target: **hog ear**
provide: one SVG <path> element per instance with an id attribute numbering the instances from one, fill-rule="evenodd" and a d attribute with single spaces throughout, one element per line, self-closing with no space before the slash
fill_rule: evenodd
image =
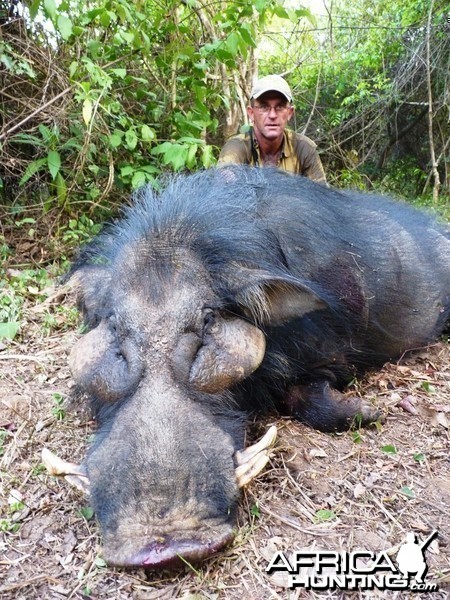
<path id="1" fill-rule="evenodd" d="M 328 306 L 327 302 L 307 283 L 290 276 L 272 275 L 263 271 L 255 271 L 245 270 L 243 277 L 244 285 L 238 289 L 235 295 L 236 300 L 244 309 L 246 313 L 260 323 L 271 325 L 280 325 L 293 319 L 301 317 L 308 313 L 318 310 L 323 310 Z"/>
<path id="2" fill-rule="evenodd" d="M 210 393 L 215 393 L 226 389 L 249 376 L 262 362 L 265 352 L 265 337 L 261 330 L 246 321 L 239 318 L 224 318 L 219 315 L 212 327 L 204 334 L 203 343 L 198 352 L 190 371 L 189 380 L 198 390 Z"/>

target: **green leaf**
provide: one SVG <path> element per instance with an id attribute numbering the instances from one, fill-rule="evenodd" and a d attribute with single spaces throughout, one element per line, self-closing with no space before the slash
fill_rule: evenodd
<path id="1" fill-rule="evenodd" d="M 87 126 L 88 126 L 90 121 L 91 121 L 93 110 L 93 105 L 92 101 L 88 98 L 86 98 L 83 103 L 82 112 L 83 119 L 86 125 Z"/>
<path id="2" fill-rule="evenodd" d="M 48 16 L 52 21 L 56 20 L 57 13 L 56 12 L 56 6 L 54 0 L 44 0 L 44 11 L 47 17 Z"/>
<path id="3" fill-rule="evenodd" d="M 387 454 L 391 455 L 395 455 L 397 454 L 397 450 L 395 446 L 396 445 L 386 445 L 382 447 L 381 446 L 381 451 Z"/>
<path id="4" fill-rule="evenodd" d="M 239 30 L 241 36 L 244 42 L 250 46 L 256 48 L 257 44 L 253 36 L 254 32 L 250 30 L 250 26 L 246 23 L 244 23 Z"/>
<path id="5" fill-rule="evenodd" d="M 111 22 L 111 15 L 109 11 L 106 10 L 102 12 L 99 19 L 101 24 L 104 28 L 108 28 Z"/>
<path id="6" fill-rule="evenodd" d="M 63 15 L 59 15 L 57 19 L 57 28 L 61 35 L 66 42 L 72 34 L 72 21 L 67 17 Z"/>
<path id="7" fill-rule="evenodd" d="M 0 339 L 7 338 L 13 340 L 16 335 L 20 326 L 20 322 L 11 321 L 10 322 L 0 323 Z"/>
<path id="8" fill-rule="evenodd" d="M 47 165 L 47 158 L 43 158 L 32 162 L 28 164 L 24 174 L 21 179 L 19 183 L 20 186 L 24 185 L 30 178 L 43 168 L 44 165 Z"/>
<path id="9" fill-rule="evenodd" d="M 41 0 L 33 0 L 29 6 L 29 9 L 30 17 L 33 21 L 34 20 L 38 12 L 41 2 Z"/>
<path id="10" fill-rule="evenodd" d="M 138 138 L 135 131 L 133 129 L 129 129 L 129 130 L 125 132 L 125 140 L 127 147 L 130 151 L 135 149 L 138 142 Z"/>
<path id="11" fill-rule="evenodd" d="M 255 8 L 257 12 L 261 13 L 265 10 L 267 5 L 270 1 L 271 0 L 256 0 L 255 3 Z"/>
<path id="12" fill-rule="evenodd" d="M 191 169 L 196 165 L 196 154 L 198 149 L 198 145 L 196 144 L 191 144 L 189 147 L 186 159 L 186 166 Z"/>
<path id="13" fill-rule="evenodd" d="M 235 31 L 231 33 L 230 34 L 227 39 L 226 46 L 230 53 L 234 56 L 237 54 L 239 46 L 240 40 L 241 39 L 239 35 Z"/>
<path id="14" fill-rule="evenodd" d="M 422 381 L 421 385 L 422 389 L 426 391 L 428 393 L 434 393 L 436 390 L 435 386 L 433 386 L 430 382 L 426 381 Z"/>
<path id="15" fill-rule="evenodd" d="M 61 159 L 59 153 L 56 151 L 51 150 L 48 154 L 47 161 L 49 171 L 54 181 L 59 172 L 61 164 Z"/>
<path id="16" fill-rule="evenodd" d="M 86 507 L 81 507 L 79 511 L 84 518 L 88 521 L 93 518 L 94 514 L 94 511 L 92 507 L 88 506 Z"/>
<path id="17" fill-rule="evenodd" d="M 210 168 L 215 162 L 215 160 L 213 154 L 213 147 L 209 145 L 208 145 L 203 148 L 202 157 L 202 159 L 201 157 L 203 167 L 208 168 Z"/>
<path id="18" fill-rule="evenodd" d="M 351 432 L 352 441 L 355 443 L 361 443 L 363 440 L 361 435 L 359 431 L 357 430 Z"/>
<path id="19" fill-rule="evenodd" d="M 57 193 L 58 205 L 63 205 L 67 195 L 67 186 L 65 180 L 61 174 L 62 173 L 58 172 L 56 178 L 56 187 Z"/>
<path id="20" fill-rule="evenodd" d="M 134 190 L 140 187 L 141 187 L 147 183 L 147 179 L 146 174 L 142 171 L 136 171 L 133 175 L 131 182 L 132 187 Z"/>
<path id="21" fill-rule="evenodd" d="M 415 453 L 413 456 L 414 460 L 419 463 L 425 462 L 425 456 L 423 453 L 419 452 L 420 453 Z"/>
<path id="22" fill-rule="evenodd" d="M 43 124 L 40 124 L 38 128 L 43 138 L 47 145 L 47 146 L 51 146 L 56 140 L 56 138 L 55 134 L 50 128 Z"/>
<path id="23" fill-rule="evenodd" d="M 134 173 L 134 169 L 131 165 L 127 165 L 123 167 L 122 167 L 120 172 L 122 177 L 126 177 L 133 174 Z"/>
<path id="24" fill-rule="evenodd" d="M 289 19 L 289 15 L 285 8 L 284 7 L 280 5 L 276 5 L 273 11 L 275 15 L 282 19 Z"/>
<path id="25" fill-rule="evenodd" d="M 119 78 L 123 79 L 127 74 L 127 72 L 125 68 L 114 68 L 110 70 L 113 73 Z"/>
<path id="26" fill-rule="evenodd" d="M 414 499 L 415 497 L 415 493 L 412 489 L 407 486 L 403 486 L 400 490 L 400 492 L 410 499 Z"/>
<path id="27" fill-rule="evenodd" d="M 116 148 L 120 146 L 122 142 L 123 133 L 118 131 L 116 131 L 108 137 L 108 139 L 109 143 L 112 148 Z"/>
<path id="28" fill-rule="evenodd" d="M 333 520 L 338 516 L 331 510 L 325 509 L 319 509 L 315 514 L 314 518 L 315 522 L 321 522 Z"/>
<path id="29" fill-rule="evenodd" d="M 141 136 L 142 140 L 146 142 L 150 142 L 154 140 L 156 137 L 155 131 L 147 125 L 145 123 L 141 128 Z"/>

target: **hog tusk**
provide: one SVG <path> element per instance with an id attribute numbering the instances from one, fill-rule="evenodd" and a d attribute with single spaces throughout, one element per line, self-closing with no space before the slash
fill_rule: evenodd
<path id="1" fill-rule="evenodd" d="M 237 466 L 235 470 L 238 486 L 242 487 L 246 485 L 261 472 L 269 460 L 270 456 L 270 450 L 276 440 L 277 430 L 275 426 L 271 426 L 264 436 L 255 444 L 246 449 L 235 453 L 235 458 Z"/>
<path id="2" fill-rule="evenodd" d="M 46 448 L 42 449 L 42 462 L 50 475 L 57 476 L 63 476 L 67 482 L 86 494 L 89 494 L 89 479 L 83 467 L 63 460 Z"/>

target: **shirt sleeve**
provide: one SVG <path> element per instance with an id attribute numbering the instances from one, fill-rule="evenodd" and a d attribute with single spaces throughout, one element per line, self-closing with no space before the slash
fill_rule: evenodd
<path id="1" fill-rule="evenodd" d="M 311 153 L 310 159 L 305 167 L 305 176 L 319 183 L 324 185 L 328 185 L 326 180 L 326 176 L 319 156 L 317 150 L 313 150 Z"/>
<path id="2" fill-rule="evenodd" d="M 299 136 L 299 140 L 297 144 L 297 150 L 299 161 L 302 166 L 302 175 L 303 175 L 323 185 L 327 185 L 326 176 L 318 153 L 316 144 L 311 140 L 305 136 Z"/>
<path id="3" fill-rule="evenodd" d="M 235 164 L 249 164 L 247 153 L 246 145 L 244 140 L 236 138 L 232 138 L 226 142 L 221 151 L 218 160 L 218 165 Z"/>

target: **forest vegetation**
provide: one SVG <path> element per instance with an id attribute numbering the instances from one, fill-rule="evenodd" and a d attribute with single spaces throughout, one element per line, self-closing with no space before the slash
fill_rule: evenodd
<path id="1" fill-rule="evenodd" d="M 0 2 L 0 203 L 17 217 L 31 205 L 69 215 L 106 215 L 134 189 L 153 180 L 163 171 L 196 170 L 214 165 L 223 141 L 246 125 L 246 106 L 253 79 L 273 71 L 285 76 L 294 91 L 296 111 L 295 128 L 315 140 L 331 184 L 388 192 L 445 208 L 449 198 L 450 92 L 450 13 L 442 0 L 325 0 L 313 3 L 314 11 L 291 0 L 183 0 L 87 0 L 35 0 L 26 3 L 16 0 Z"/>

